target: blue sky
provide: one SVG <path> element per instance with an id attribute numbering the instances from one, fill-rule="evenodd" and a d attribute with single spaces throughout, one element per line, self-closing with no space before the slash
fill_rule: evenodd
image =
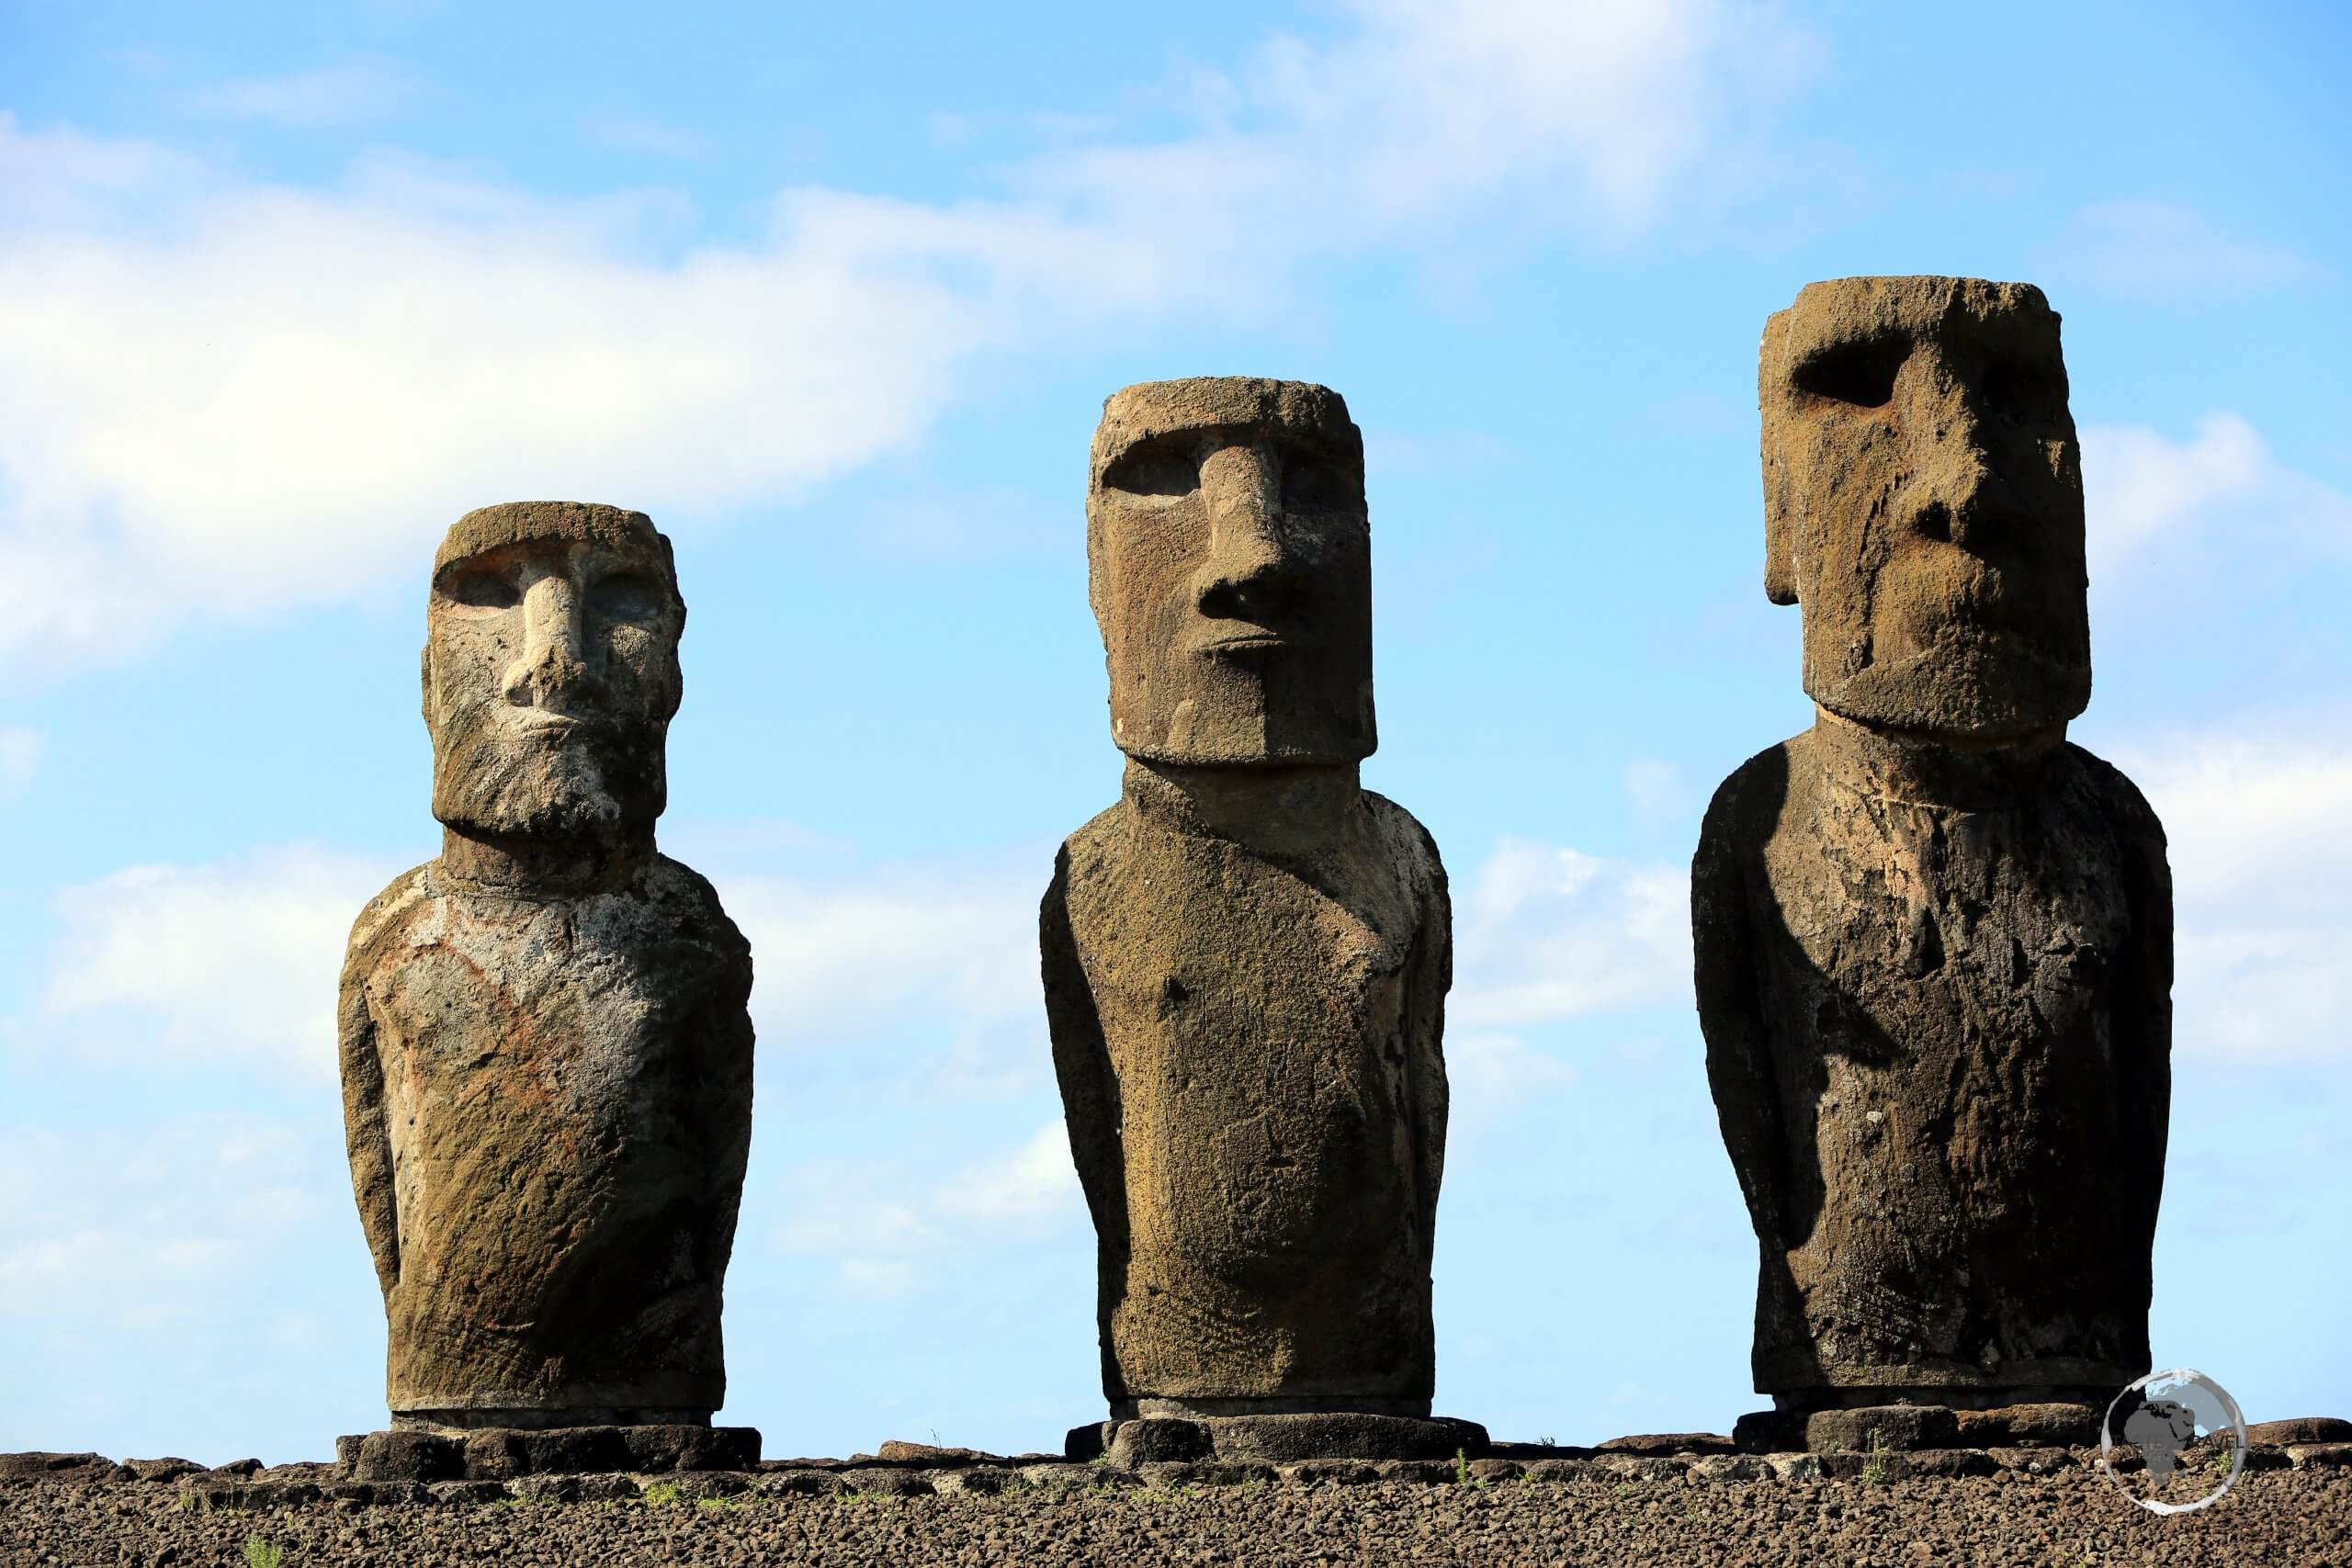
<path id="1" fill-rule="evenodd" d="M 0 1445 L 299 1459 L 382 1421 L 382 1316 L 344 1171 L 331 1007 L 343 939 L 361 901 L 436 846 L 415 679 L 426 565 L 441 530 L 471 505 L 549 495 L 643 508 L 673 537 L 691 617 L 663 845 L 712 877 L 756 949 L 759 1109 L 728 1306 L 729 1404 L 778 1453 L 848 1453 L 893 1436 L 1027 1450 L 1098 1414 L 1090 1236 L 1060 1135 L 1035 975 L 1034 911 L 1057 840 L 1116 795 L 1099 646 L 1084 599 L 1083 457 L 1102 396 L 1132 380 L 1232 372 L 1318 379 L 1341 390 L 1368 439 L 1382 746 L 1364 776 L 1430 826 L 1455 883 L 1458 972 L 1448 1044 L 1457 1099 L 1437 1257 L 1440 1407 L 1519 1438 L 1715 1428 L 1758 1403 L 1746 1381 L 1754 1247 L 1714 1127 L 1689 997 L 1684 871 L 1706 795 L 1742 759 L 1804 726 L 1794 613 L 1764 601 L 1753 374 L 1763 319 L 1818 276 L 1934 271 L 2037 281 L 2062 313 L 2089 500 L 2097 694 L 2075 737 L 2132 772 L 2168 824 L 2180 904 L 2174 1132 L 2157 1255 L 2154 1355 L 2219 1378 L 2255 1417 L 2352 1411 L 2352 1225 L 2342 1193 L 2352 978 L 2352 314 L 2346 296 L 2352 25 L 2332 6 L 1577 4 L 1077 6 L 150 6 L 15 0 L 0 14 Z"/>

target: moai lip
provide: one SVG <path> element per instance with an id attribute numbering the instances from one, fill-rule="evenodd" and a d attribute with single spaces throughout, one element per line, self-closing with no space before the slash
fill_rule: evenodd
<path id="1" fill-rule="evenodd" d="M 1356 763 L 1373 750 L 1368 536 L 1359 435 L 1337 393 L 1307 384 L 1229 377 L 1144 384 L 1112 396 L 1094 440 L 1088 508 L 1091 595 L 1107 651 L 1114 740 L 1128 757 L 1123 799 L 1067 840 L 1041 912 L 1044 972 L 1054 1052 L 1077 1164 L 1098 1231 L 1103 1385 L 1117 1423 L 1179 1422 L 1210 1446 L 1319 1445 L 1462 1446 L 1462 1428 L 1428 1420 L 1433 1372 L 1429 1263 L 1446 1124 L 1442 1002 L 1450 979 L 1450 922 L 1443 870 L 1429 836 L 1405 810 L 1359 786 Z"/>
<path id="2" fill-rule="evenodd" d="M 2080 481 L 2055 314 L 2030 285 L 1904 276 L 1815 283 L 1768 325 L 1761 356 L 1768 595 L 1801 606 L 1815 728 L 1755 757 L 1726 780 L 1709 808 L 1692 873 L 1698 996 L 1718 1115 L 1760 1245 L 1755 1384 L 1786 1412 L 1883 1406 L 2095 1403 L 2147 1370 L 2151 1246 L 2162 1182 L 2169 1086 L 2171 897 L 2162 827 L 2127 778 L 2064 737 L 2089 694 Z"/>
<path id="3" fill-rule="evenodd" d="M 339 1020 L 346 1127 L 355 1192 L 387 1307 L 389 1400 L 396 1428 L 412 1432 L 707 1427 L 724 1393 L 719 1307 L 749 1142 L 752 1058 L 749 949 L 706 880 L 655 850 L 653 826 L 665 802 L 662 745 L 682 693 L 677 649 L 684 617 L 666 541 L 641 513 L 569 503 L 522 503 L 471 512 L 450 529 L 435 560 L 422 676 L 443 854 L 393 881 L 357 918 L 342 977 Z"/>

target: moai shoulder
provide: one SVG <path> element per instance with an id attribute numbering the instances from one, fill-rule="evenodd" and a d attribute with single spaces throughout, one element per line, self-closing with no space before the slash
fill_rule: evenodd
<path id="1" fill-rule="evenodd" d="M 2054 314 L 2030 286 L 1917 276 L 1813 284 L 1767 327 L 1760 367 L 1769 596 L 1804 610 L 1804 682 L 1818 711 L 1814 728 L 1755 757 L 1725 781 L 1708 810 L 1692 874 L 1696 983 L 1713 1096 L 1760 1245 L 1756 1382 L 1788 1409 L 1926 1397 L 1958 1404 L 2099 1396 L 2146 1371 L 2150 1248 L 2161 1185 L 2169 1082 L 2170 892 L 2161 826 L 2129 780 L 2064 737 L 2090 693 L 2080 474 Z"/>
<path id="2" fill-rule="evenodd" d="M 666 800 L 663 741 L 682 690 L 676 648 L 684 615 L 666 542 L 641 514 L 601 507 L 535 502 L 472 512 L 452 527 L 435 559 L 422 674 L 424 716 L 435 743 L 434 810 L 445 829 L 443 854 L 395 879 L 356 919 L 342 978 L 339 1016 L 347 1141 L 356 1201 L 387 1305 L 389 1395 L 396 1427 L 706 1426 L 725 1392 L 718 1312 L 749 1141 L 752 1051 L 750 950 L 703 877 L 654 850 L 653 825 Z"/>
<path id="3" fill-rule="evenodd" d="M 1170 1417 L 1200 1421 L 1227 1443 L 1458 1448 L 1463 1430 L 1426 1420 L 1433 1376 L 1428 1273 L 1448 1108 L 1441 1041 L 1451 960 L 1445 876 L 1430 835 L 1402 808 L 1360 787 L 1356 766 L 1373 749 L 1368 539 L 1359 435 L 1336 394 L 1310 385 L 1236 378 L 1146 384 L 1112 397 L 1094 443 L 1088 508 L 1091 598 L 1106 647 L 1114 739 L 1127 757 L 1123 797 L 1066 842 L 1041 911 L 1044 981 L 1071 1145 L 1098 1231 L 1103 1379 L 1114 1418 Z M 1229 1423 L 1288 1421 L 1279 1440 Z"/>

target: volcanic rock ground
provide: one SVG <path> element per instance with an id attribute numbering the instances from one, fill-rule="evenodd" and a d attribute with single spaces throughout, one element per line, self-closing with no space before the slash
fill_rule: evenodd
<path id="1" fill-rule="evenodd" d="M 2251 1471 L 2213 1507 L 2162 1518 L 2125 1505 L 2092 1464 L 2040 1474 L 2016 1468 L 1987 1475 L 1723 1481 L 1657 1472 L 1639 1480 L 1441 1479 L 1261 1479 L 1224 1485 L 1190 1483 L 1172 1474 L 1085 1484 L 1022 1484 L 1008 1492 L 895 1496 L 874 1491 L 690 1495 L 653 1482 L 613 1487 L 639 1495 L 604 1501 L 475 1500 L 504 1489 L 476 1483 L 447 1483 L 418 1501 L 368 1504 L 345 1496 L 240 1510 L 198 1478 L 96 1479 L 87 1472 L 0 1479 L 0 1564 L 198 1568 L 277 1560 L 285 1567 L 467 1563 L 650 1565 L 785 1563 L 830 1565 L 1235 1563 L 1678 1564 L 2092 1565 L 2278 1564 L 2309 1568 L 2352 1564 L 2352 1469 L 2312 1466 Z"/>

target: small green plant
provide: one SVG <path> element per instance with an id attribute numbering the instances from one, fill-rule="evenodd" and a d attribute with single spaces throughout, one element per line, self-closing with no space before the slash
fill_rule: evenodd
<path id="1" fill-rule="evenodd" d="M 1620 1482 L 1614 1489 L 1614 1495 L 1620 1498 L 1624 1498 L 1633 1495 L 1636 1490 L 1635 1485 L 1629 1482 Z"/>
<path id="2" fill-rule="evenodd" d="M 1890 1472 L 1887 1457 L 1891 1450 L 1883 1432 L 1874 1432 L 1871 1438 L 1871 1457 L 1861 1468 L 1860 1478 L 1864 1483 L 1874 1485 L 1883 1485 L 1888 1483 Z"/>
<path id="3" fill-rule="evenodd" d="M 675 1483 L 663 1482 L 644 1488 L 641 1500 L 649 1506 L 667 1506 L 679 1504 L 684 1500 L 681 1487 Z"/>
<path id="4" fill-rule="evenodd" d="M 1454 1480 L 1457 1484 L 1468 1484 L 1471 1480 L 1465 1449 L 1458 1447 L 1454 1458 Z"/>
<path id="5" fill-rule="evenodd" d="M 285 1555 L 284 1550 L 254 1535 L 247 1538 L 243 1547 L 244 1559 L 249 1568 L 281 1568 Z"/>
<path id="6" fill-rule="evenodd" d="M 202 1499 L 193 1488 L 184 1488 L 178 1495 L 178 1508 L 185 1513 L 198 1512 L 202 1506 Z"/>

